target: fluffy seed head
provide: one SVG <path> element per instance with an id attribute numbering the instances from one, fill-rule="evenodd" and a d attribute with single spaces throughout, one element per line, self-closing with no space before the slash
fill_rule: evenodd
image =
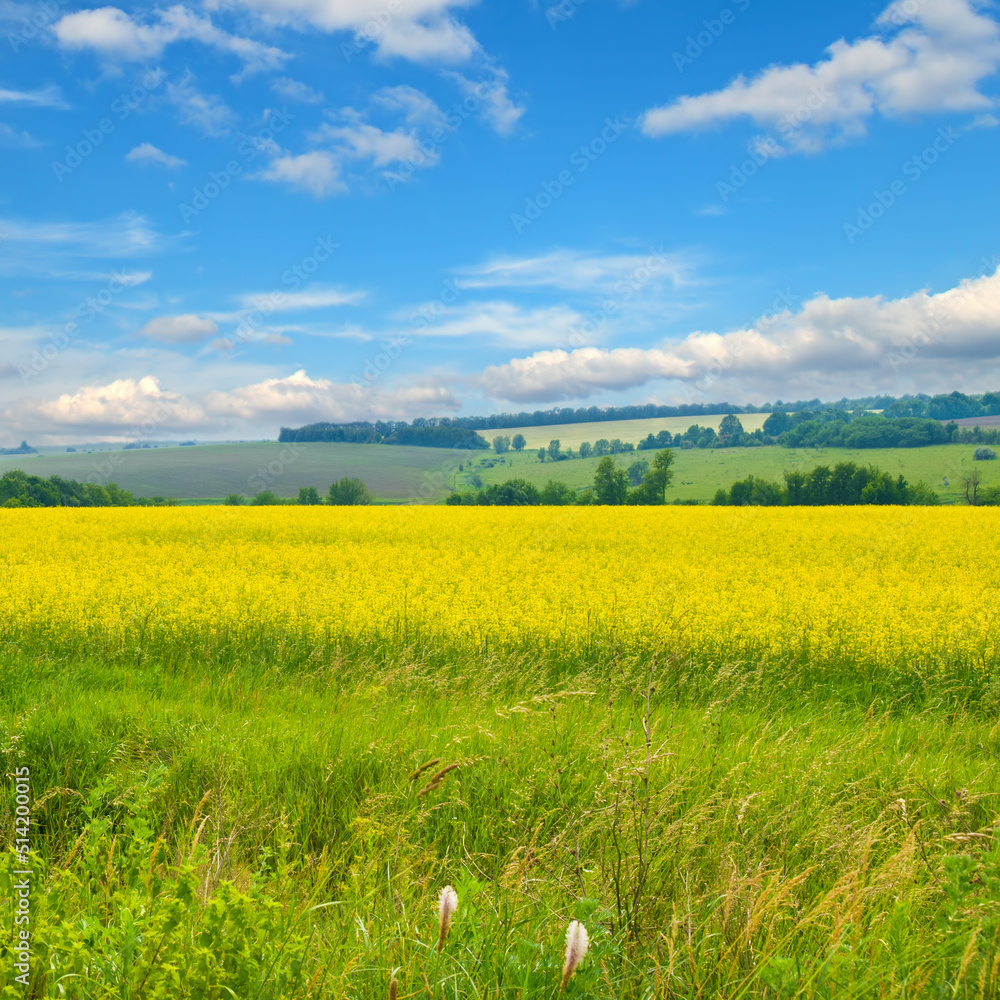
<path id="1" fill-rule="evenodd" d="M 589 937 L 585 926 L 578 921 L 572 920 L 567 928 L 565 960 L 561 985 L 561 990 L 565 990 L 571 978 L 580 962 L 587 953 L 589 946 Z"/>
<path id="2" fill-rule="evenodd" d="M 439 902 L 439 932 L 438 951 L 442 950 L 450 927 L 451 917 L 458 909 L 458 897 L 455 889 L 448 884 L 441 892 Z"/>

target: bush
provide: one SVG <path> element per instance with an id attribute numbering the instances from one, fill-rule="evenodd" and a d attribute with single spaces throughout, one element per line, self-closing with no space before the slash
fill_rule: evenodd
<path id="1" fill-rule="evenodd" d="M 981 461 L 996 460 L 996 452 L 991 448 L 986 446 L 982 446 L 975 449 L 974 456 L 974 460 Z"/>
<path id="2" fill-rule="evenodd" d="M 363 505 L 370 505 L 373 500 L 373 496 L 363 481 L 357 478 L 344 477 L 331 485 L 329 492 L 329 504 L 342 506 Z"/>
<path id="3" fill-rule="evenodd" d="M 231 493 L 225 498 L 224 505 L 237 506 L 244 505 L 244 498 L 241 494 L 235 493 Z"/>

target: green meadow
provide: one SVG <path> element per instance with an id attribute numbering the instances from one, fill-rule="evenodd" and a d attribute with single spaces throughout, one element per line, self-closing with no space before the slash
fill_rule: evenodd
<path id="1" fill-rule="evenodd" d="M 0 655 L 0 737 L 4 923 L 10 930 L 19 863 L 11 849 L 17 772 L 30 782 L 31 975 L 22 986 L 9 943 L 0 944 L 0 996 L 60 998 L 403 998 L 551 1000 L 559 996 L 567 923 L 580 919 L 589 931 L 591 948 L 565 990 L 570 998 L 991 998 L 1000 988 L 1000 840 L 997 816 L 1000 686 L 969 669 L 938 680 L 907 673 L 871 678 L 845 662 L 821 675 L 804 662 L 695 662 L 670 653 L 629 657 L 609 644 L 580 660 L 416 645 L 331 648 L 288 645 L 235 655 L 223 638 L 185 657 L 144 647 L 93 657 L 7 643 Z M 441 950 L 437 901 L 446 884 L 455 887 L 459 906 Z"/>

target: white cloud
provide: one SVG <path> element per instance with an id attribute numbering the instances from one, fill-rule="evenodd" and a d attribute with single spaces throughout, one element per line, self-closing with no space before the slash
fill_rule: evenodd
<path id="1" fill-rule="evenodd" d="M 632 287 L 668 281 L 675 286 L 688 284 L 690 265 L 681 255 L 667 253 L 661 248 L 652 248 L 648 253 L 608 255 L 589 254 L 577 251 L 556 250 L 540 256 L 520 258 L 499 258 L 484 265 L 460 270 L 456 283 L 462 288 L 550 288 L 606 294 Z"/>
<path id="2" fill-rule="evenodd" d="M 190 72 L 186 72 L 180 81 L 168 84 L 166 90 L 166 99 L 178 109 L 181 122 L 196 128 L 209 137 L 226 136 L 236 119 L 236 115 L 221 98 L 215 95 L 205 94 L 198 89 Z"/>
<path id="3" fill-rule="evenodd" d="M 197 427 L 203 419 L 201 408 L 177 394 L 163 390 L 155 377 L 147 376 L 138 380 L 118 379 L 107 385 L 83 387 L 74 393 L 61 395 L 57 399 L 8 410 L 5 416 L 23 425 L 61 430 L 78 429 L 88 433 L 123 433 L 138 437 L 144 425 L 166 432 L 170 430 Z"/>
<path id="4" fill-rule="evenodd" d="M 411 333 L 423 337 L 468 338 L 478 345 L 484 341 L 525 347 L 548 346 L 573 342 L 586 322 L 585 317 L 569 307 L 562 305 L 539 308 L 526 308 L 504 301 L 477 302 L 457 307 L 445 307 L 437 300 L 416 308 L 411 314 Z"/>
<path id="5" fill-rule="evenodd" d="M 0 88 L 0 103 L 7 103 L 18 104 L 35 107 L 46 107 L 60 109 L 65 109 L 69 107 L 62 97 L 59 88 L 54 85 L 50 85 L 34 90 L 25 91 Z"/>
<path id="6" fill-rule="evenodd" d="M 279 182 L 309 193 L 318 198 L 346 192 L 357 175 L 350 175 L 352 167 L 362 172 L 374 170 L 385 172 L 391 167 L 406 164 L 422 169 L 439 163 L 438 145 L 421 138 L 421 131 L 428 133 L 445 122 L 444 112 L 423 92 L 407 85 L 382 89 L 371 96 L 371 107 L 404 123 L 393 128 L 383 128 L 366 120 L 366 114 L 348 106 L 330 114 L 331 121 L 325 123 L 308 136 L 310 143 L 324 148 L 297 155 L 280 149 L 270 150 L 275 157 L 266 168 L 254 176 L 258 179 Z"/>
<path id="7" fill-rule="evenodd" d="M 988 112 L 996 103 L 980 90 L 981 83 L 1000 68 L 1000 26 L 993 18 L 975 10 L 970 0 L 906 0 L 887 7 L 876 23 L 885 31 L 884 37 L 868 37 L 849 43 L 841 39 L 827 48 L 828 57 L 812 65 L 773 66 L 748 79 L 742 76 L 720 91 L 686 96 L 645 113 L 639 125 L 647 136 L 658 137 L 748 118 L 759 126 L 775 129 L 791 150 L 814 151 L 830 140 L 863 133 L 871 116 L 897 117 L 946 112 Z"/>
<path id="8" fill-rule="evenodd" d="M 325 99 L 323 94 L 317 91 L 306 84 L 290 78 L 285 77 L 272 81 L 271 90 L 278 96 L 286 100 L 296 101 L 301 103 L 316 104 L 322 103 Z"/>
<path id="9" fill-rule="evenodd" d="M 281 312 L 320 309 L 349 305 L 356 305 L 364 299 L 366 293 L 355 291 L 345 291 L 341 289 L 318 286 L 311 286 L 296 292 L 264 293 L 251 293 L 241 297 L 241 304 L 248 310 L 263 308 L 269 312 Z"/>
<path id="10" fill-rule="evenodd" d="M 164 388 L 157 377 L 123 378 L 104 385 L 85 386 L 46 401 L 18 400 L 2 412 L 3 423 L 18 433 L 44 434 L 55 437 L 85 439 L 87 435 L 106 435 L 115 437 L 166 436 L 175 431 L 217 433 L 237 430 L 242 434 L 257 431 L 273 436 L 279 426 L 300 424 L 322 420 L 336 421 L 403 419 L 459 408 L 459 401 L 448 388 L 430 383 L 381 388 L 310 377 L 303 369 L 288 376 L 270 378 L 230 389 L 183 395 Z"/>
<path id="11" fill-rule="evenodd" d="M 448 74 L 467 98 L 475 98 L 479 103 L 478 117 L 501 136 L 509 136 L 514 132 L 519 121 L 526 111 L 526 106 L 517 103 L 511 98 L 508 90 L 509 74 L 501 68 L 491 68 L 491 80 L 475 81 L 459 73 Z"/>
<path id="12" fill-rule="evenodd" d="M 340 164 L 335 156 L 328 151 L 322 150 L 297 155 L 287 154 L 277 157 L 265 169 L 254 176 L 258 179 L 283 183 L 295 189 L 304 191 L 318 198 L 346 191 L 347 187 L 340 179 Z"/>
<path id="13" fill-rule="evenodd" d="M 84 259 L 115 259 L 148 256 L 161 251 L 172 242 L 157 232 L 145 217 L 131 212 L 126 212 L 112 219 L 93 222 L 34 222 L 15 219 L 0 219 L 0 272 L 45 274 L 62 277 L 76 277 L 80 275 L 66 270 L 65 261 Z M 101 280 L 101 274 L 88 273 L 83 280 Z"/>
<path id="14" fill-rule="evenodd" d="M 166 344 L 179 344 L 200 342 L 218 331 L 218 326 L 214 320 L 191 314 L 158 317 L 150 321 L 139 331 L 139 335 Z"/>
<path id="15" fill-rule="evenodd" d="M 38 148 L 43 144 L 36 139 L 27 132 L 18 131 L 9 125 L 5 123 L 0 122 L 0 147 L 25 149 Z"/>
<path id="16" fill-rule="evenodd" d="M 696 332 L 677 343 L 649 349 L 581 349 L 573 351 L 545 351 L 484 370 L 481 385 L 493 398 L 524 402 L 542 402 L 584 398 L 602 392 L 637 388 L 655 380 L 676 379 L 694 386 L 705 380 L 726 395 L 827 396 L 900 389 L 900 379 L 909 379 L 923 392 L 1000 378 L 1000 270 L 990 275 L 962 282 L 960 286 L 935 295 L 922 291 L 903 299 L 887 300 L 881 297 L 832 299 L 819 293 L 798 311 L 787 310 L 751 328 L 726 333 Z"/>
<path id="17" fill-rule="evenodd" d="M 243 63 L 242 77 L 250 73 L 279 70 L 290 56 L 279 49 L 247 38 L 231 35 L 214 26 L 209 18 L 201 16 L 180 4 L 156 12 L 154 23 L 142 23 L 120 9 L 110 6 L 67 14 L 54 25 L 53 30 L 61 47 L 68 50 L 90 49 L 110 61 L 144 61 L 159 58 L 167 46 L 182 41 L 194 41 L 233 55 Z"/>
<path id="18" fill-rule="evenodd" d="M 245 0 L 246 4 L 274 23 L 299 27 L 310 26 L 329 32 L 349 32 L 355 34 L 355 48 L 361 50 L 371 45 L 383 57 L 399 57 L 418 62 L 463 63 L 480 51 L 478 43 L 467 28 L 450 16 L 449 9 L 468 5 L 473 0 L 401 0 L 390 7 L 367 0 Z"/>
<path id="19" fill-rule="evenodd" d="M 176 156 L 166 153 L 148 142 L 143 142 L 128 153 L 125 158 L 128 162 L 157 164 L 172 169 L 186 165 L 186 161 Z"/>

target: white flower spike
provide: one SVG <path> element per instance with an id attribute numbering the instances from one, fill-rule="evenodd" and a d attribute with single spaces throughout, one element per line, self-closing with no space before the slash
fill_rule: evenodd
<path id="1" fill-rule="evenodd" d="M 560 989 L 565 990 L 577 967 L 588 951 L 589 945 L 589 937 L 586 927 L 578 921 L 574 920 L 569 925 L 567 931 L 565 961 Z"/>
<path id="2" fill-rule="evenodd" d="M 439 902 L 439 938 L 437 948 L 438 952 L 442 950 L 450 928 L 451 918 L 458 908 L 458 897 L 455 889 L 448 884 L 441 892 Z"/>

